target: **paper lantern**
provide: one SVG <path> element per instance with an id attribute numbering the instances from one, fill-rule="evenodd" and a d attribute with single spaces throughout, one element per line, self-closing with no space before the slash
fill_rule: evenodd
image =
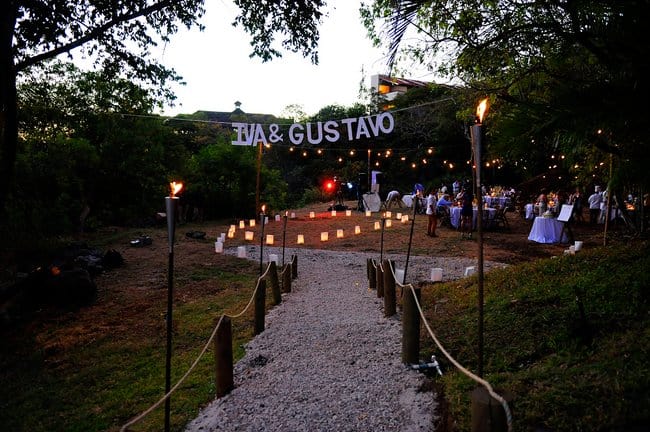
<path id="1" fill-rule="evenodd" d="M 268 224 L 269 221 L 268 216 L 265 216 L 264 219 L 264 223 L 267 224 Z"/>
<path id="2" fill-rule="evenodd" d="M 396 219 L 401 220 L 402 218 L 402 213 L 398 213 L 400 212 L 396 213 Z"/>
<path id="3" fill-rule="evenodd" d="M 386 219 L 385 222 L 385 227 L 389 228 L 390 227 L 392 226 L 392 220 L 390 219 Z"/>
<path id="4" fill-rule="evenodd" d="M 236 229 L 236 226 L 234 225 L 230 225 L 229 230 L 229 231 L 233 231 L 233 233 Z"/>
<path id="5" fill-rule="evenodd" d="M 359 225 L 355 226 L 355 235 L 361 234 L 361 230 Z"/>
<path id="6" fill-rule="evenodd" d="M 431 281 L 436 282 L 441 282 L 442 280 L 442 268 L 432 268 L 431 271 Z"/>
<path id="7" fill-rule="evenodd" d="M 328 232 L 321 232 L 320 239 L 321 237 L 321 241 L 328 241 Z"/>
<path id="8" fill-rule="evenodd" d="M 227 233 L 220 233 L 219 239 L 222 243 L 225 242 L 226 234 Z"/>
<path id="9" fill-rule="evenodd" d="M 474 266 L 470 266 L 465 268 L 464 276 L 470 276 L 475 273 L 475 268 Z"/>
<path id="10" fill-rule="evenodd" d="M 370 210 L 366 210 L 365 212 L 365 216 L 368 217 L 372 216 L 371 215 L 371 211 Z"/>
<path id="11" fill-rule="evenodd" d="M 255 227 L 256 225 L 256 220 L 254 219 L 250 219 L 249 222 L 249 226 L 251 227 Z"/>
<path id="12" fill-rule="evenodd" d="M 252 241 L 254 237 L 254 232 L 252 231 L 245 231 L 245 240 L 250 241 Z"/>
<path id="13" fill-rule="evenodd" d="M 227 237 L 232 239 L 233 238 L 235 237 L 235 231 L 233 230 L 229 230 L 227 234 Z"/>
<path id="14" fill-rule="evenodd" d="M 388 219 L 390 219 L 392 216 L 392 212 L 390 211 L 386 211 L 385 213 L 385 217 Z"/>
<path id="15" fill-rule="evenodd" d="M 334 217 L 336 217 L 337 213 L 337 212 L 336 210 L 332 210 L 331 212 L 331 216 Z"/>
<path id="16" fill-rule="evenodd" d="M 266 237 L 266 244 L 269 245 L 273 245 L 274 243 L 274 235 L 270 234 L 269 233 Z"/>
<path id="17" fill-rule="evenodd" d="M 343 238 L 344 236 L 344 230 L 342 229 L 337 229 L 337 233 L 336 234 L 337 238 Z"/>
<path id="18" fill-rule="evenodd" d="M 221 241 L 217 241 L 216 243 L 215 241 L 215 253 L 223 253 L 223 244 Z"/>
<path id="19" fill-rule="evenodd" d="M 275 221 L 277 222 L 281 220 L 281 216 L 278 214 L 276 214 L 275 217 Z"/>
<path id="20" fill-rule="evenodd" d="M 402 269 L 395 269 L 395 278 L 398 283 L 402 284 L 404 283 L 405 271 Z"/>
<path id="21" fill-rule="evenodd" d="M 298 234 L 297 239 L 297 244 L 304 244 L 304 235 L 302 234 Z"/>
<path id="22" fill-rule="evenodd" d="M 401 222 L 405 224 L 406 223 L 409 221 L 409 216 L 407 215 L 402 215 L 401 220 Z"/>
<path id="23" fill-rule="evenodd" d="M 245 228 L 245 224 L 244 220 L 240 220 L 239 223 L 239 227 L 240 229 L 244 229 Z"/>
<path id="24" fill-rule="evenodd" d="M 290 214 L 290 218 L 293 219 L 297 218 L 296 217 L 296 213 L 294 212 L 293 212 Z"/>
<path id="25" fill-rule="evenodd" d="M 574 248 L 576 252 L 581 250 L 583 245 L 583 241 L 575 241 L 574 246 Z"/>
<path id="26" fill-rule="evenodd" d="M 346 216 L 351 216 L 352 213 L 351 210 L 346 210 Z"/>
<path id="27" fill-rule="evenodd" d="M 315 211 L 314 213 L 313 211 L 309 213 L 309 217 L 313 219 L 314 217 L 315 219 Z"/>
<path id="28" fill-rule="evenodd" d="M 374 224 L 374 229 L 376 230 L 380 230 L 381 226 L 379 221 L 375 221 Z"/>
<path id="29" fill-rule="evenodd" d="M 237 257 L 240 258 L 246 258 L 246 247 L 244 246 L 239 246 L 237 250 Z"/>

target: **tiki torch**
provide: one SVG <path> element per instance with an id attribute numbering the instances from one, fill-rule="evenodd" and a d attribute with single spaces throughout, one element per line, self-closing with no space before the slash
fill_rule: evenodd
<path id="1" fill-rule="evenodd" d="M 171 364 L 172 342 L 172 318 L 173 296 L 173 278 L 174 256 L 174 248 L 175 226 L 178 203 L 178 198 L 176 195 L 183 187 L 183 183 L 170 182 L 170 196 L 165 197 L 167 223 L 168 231 L 168 243 L 169 247 L 168 258 L 168 292 L 166 322 L 166 365 L 165 394 L 168 394 L 171 388 Z M 165 401 L 165 432 L 169 432 L 170 428 L 170 396 Z"/>
<path id="2" fill-rule="evenodd" d="M 285 211 L 283 224 L 283 228 L 282 249 L 282 265 L 284 268 L 285 256 L 285 249 L 286 235 L 286 231 L 288 216 L 288 211 Z"/>
<path id="3" fill-rule="evenodd" d="M 408 270 L 410 255 L 413 236 L 414 230 L 415 220 L 418 208 L 419 201 L 419 197 L 416 195 L 413 200 L 413 211 L 410 230 L 409 239 L 406 258 L 404 270 L 404 276 L 401 282 L 402 284 L 406 283 L 407 270 Z"/>
<path id="4" fill-rule="evenodd" d="M 484 333 L 483 325 L 484 323 L 484 312 L 483 308 L 484 296 L 484 288 L 483 284 L 484 280 L 483 233 L 482 227 L 483 215 L 483 200 L 481 182 L 482 149 L 485 132 L 482 123 L 488 107 L 488 98 L 482 99 L 477 107 L 475 124 L 471 128 L 471 133 L 472 149 L 474 153 L 474 157 L 476 177 L 476 188 L 478 200 L 477 219 L 478 255 L 478 356 L 478 373 L 479 377 L 483 377 L 483 361 Z"/>
<path id="5" fill-rule="evenodd" d="M 260 255 L 259 274 L 262 275 L 263 271 L 263 252 L 264 238 L 265 216 L 265 212 L 266 206 L 262 204 L 261 208 L 260 217 L 261 230 L 260 241 Z"/>

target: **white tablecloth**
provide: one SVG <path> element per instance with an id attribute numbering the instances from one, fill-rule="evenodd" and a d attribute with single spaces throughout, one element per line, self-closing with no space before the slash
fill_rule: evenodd
<path id="1" fill-rule="evenodd" d="M 527 220 L 531 220 L 535 217 L 534 212 L 534 205 L 531 203 L 525 205 L 525 219 Z"/>
<path id="2" fill-rule="evenodd" d="M 566 242 L 568 241 L 566 232 L 562 233 L 563 223 L 554 218 L 536 217 L 533 223 L 528 239 L 540 243 L 555 243 Z M 560 237 L 561 233 L 563 234 L 561 240 Z"/>
<path id="3" fill-rule="evenodd" d="M 493 207 L 497 205 L 501 206 L 502 207 L 506 206 L 508 204 L 510 200 L 508 197 L 500 197 L 484 196 L 483 198 L 484 202 L 488 204 L 489 207 Z"/>
<path id="4" fill-rule="evenodd" d="M 450 222 L 454 228 L 460 228 L 461 212 L 461 207 L 454 206 L 450 208 Z M 488 213 L 488 222 L 490 223 L 493 221 L 496 214 L 496 209 L 492 208 L 484 209 L 484 211 Z M 477 224 L 477 217 L 478 213 L 477 208 L 473 208 L 473 229 L 475 229 Z"/>

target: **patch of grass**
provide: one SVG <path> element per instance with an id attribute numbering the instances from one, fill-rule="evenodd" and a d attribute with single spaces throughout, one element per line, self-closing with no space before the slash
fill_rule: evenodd
<path id="1" fill-rule="evenodd" d="M 650 335 L 648 320 L 650 249 L 648 242 L 640 242 L 632 247 L 628 244 L 588 250 L 574 256 L 564 256 L 492 271 L 485 278 L 484 376 L 497 388 L 505 389 L 514 394 L 515 430 L 529 430 L 540 426 L 555 431 L 642 430 L 650 418 L 650 367 L 647 360 Z M 446 348 L 454 357 L 473 371 L 477 371 L 477 281 L 474 277 L 443 284 L 423 287 L 423 297 L 427 318 Z M 470 430 L 470 392 L 476 385 L 458 372 L 444 359 L 447 371 L 443 383 L 458 430 Z M 438 352 L 428 336 L 423 333 L 423 348 L 429 354 Z M 437 312 L 430 306 L 439 301 Z"/>
<path id="2" fill-rule="evenodd" d="M 164 312 L 167 298 L 162 290 L 146 293 L 145 302 L 137 306 L 140 312 L 130 317 L 124 316 L 132 298 L 126 293 L 116 292 L 102 293 L 106 297 L 98 301 L 113 305 L 102 309 L 100 303 L 95 311 L 103 328 L 88 328 L 77 313 L 53 313 L 23 328 L 5 332 L 0 339 L 0 385 L 3 389 L 0 398 L 0 421 L 3 430 L 53 431 L 115 431 L 164 395 L 166 339 Z M 257 265 L 231 257 L 222 257 L 228 270 L 193 268 L 187 281 L 179 282 L 178 295 L 175 300 L 172 369 L 172 385 L 185 373 L 207 341 L 219 316 L 225 313 L 237 313 L 247 304 L 256 283 Z M 171 408 L 172 430 L 179 430 L 198 414 L 198 408 L 212 400 L 215 394 L 213 348 L 210 346 L 194 371 L 172 397 Z M 253 337 L 252 307 L 248 314 L 233 321 L 233 348 L 236 361 L 244 355 L 243 345 Z M 162 405 L 131 430 L 158 431 L 162 429 L 164 409 Z M 213 277 L 221 281 L 218 289 L 209 289 L 191 284 L 196 280 L 202 281 Z"/>

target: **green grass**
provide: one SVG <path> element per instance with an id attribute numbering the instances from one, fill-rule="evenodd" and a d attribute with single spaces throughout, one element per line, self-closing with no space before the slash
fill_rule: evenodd
<path id="1" fill-rule="evenodd" d="M 44 347 L 42 340 L 48 340 L 56 331 L 77 327 L 74 312 L 48 319 L 42 325 L 9 334 L 0 340 L 0 426 L 6 431 L 116 431 L 126 422 L 158 400 L 164 394 L 166 338 L 164 319 L 158 313 L 164 309 L 163 295 L 151 299 L 152 306 L 142 310 L 142 325 L 114 333 L 99 334 L 85 344 L 73 343 Z M 199 354 L 221 313 L 237 313 L 247 304 L 255 286 L 257 267 L 252 263 L 245 269 L 235 257 L 229 267 L 233 272 L 212 270 L 194 269 L 193 273 L 202 277 L 219 276 L 226 286 L 244 287 L 237 289 L 221 289 L 210 295 L 197 295 L 187 300 L 175 302 L 172 372 L 172 385 L 182 376 Z M 181 430 L 186 422 L 196 417 L 199 408 L 215 397 L 213 348 L 210 347 L 194 371 L 172 397 L 171 409 L 172 430 Z M 252 312 L 233 321 L 233 341 L 235 361 L 244 355 L 243 344 L 252 337 Z M 162 429 L 164 408 L 160 407 L 141 422 L 133 426 L 132 430 L 157 431 Z M 120 322 L 119 308 L 115 307 L 115 316 L 101 317 L 108 322 Z M 112 292 L 110 301 L 121 304 L 127 300 Z M 179 280 L 178 291 L 183 289 L 185 283 Z"/>
<path id="2" fill-rule="evenodd" d="M 650 276 L 650 248 L 647 241 L 583 251 L 574 256 L 564 256 L 492 271 L 485 278 L 484 376 L 495 386 L 514 394 L 515 430 L 530 430 L 539 426 L 555 431 L 643 430 L 650 418 L 650 384 L 648 312 Z M 423 305 L 429 305 L 426 313 L 435 332 L 454 357 L 473 371 L 477 371 L 477 281 L 475 277 L 423 288 Z M 428 355 L 435 353 L 445 364 L 447 372 L 442 380 L 445 394 L 451 403 L 451 413 L 460 430 L 470 430 L 470 393 L 475 384 L 459 373 L 437 351 L 428 336 L 423 334 L 423 351 Z M 431 305 L 443 298 L 448 300 L 439 304 L 437 313 Z"/>

